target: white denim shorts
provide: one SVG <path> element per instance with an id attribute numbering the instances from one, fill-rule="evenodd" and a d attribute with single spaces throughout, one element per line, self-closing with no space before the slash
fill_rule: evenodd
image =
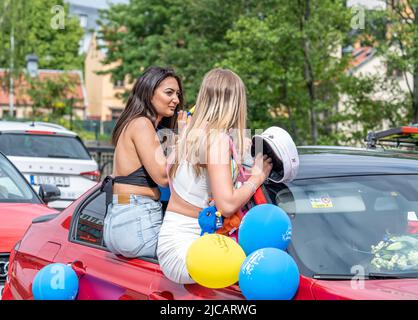
<path id="1" fill-rule="evenodd" d="M 189 248 L 193 242 L 200 237 L 201 229 L 198 222 L 198 219 L 190 217 L 177 213 L 169 211 L 166 211 L 160 232 L 158 242 L 157 254 L 161 270 L 167 278 L 174 282 L 181 284 L 186 284 L 195 283 L 188 273 L 186 262 L 186 256 Z"/>
<path id="2" fill-rule="evenodd" d="M 131 204 L 118 204 L 116 199 L 109 205 L 108 211 L 104 221 L 104 231 L 103 235 L 105 244 L 111 252 L 122 255 L 129 258 L 142 257 L 156 258 L 157 241 L 162 222 L 162 206 L 160 201 L 154 200 L 148 197 L 139 195 L 131 195 Z"/>

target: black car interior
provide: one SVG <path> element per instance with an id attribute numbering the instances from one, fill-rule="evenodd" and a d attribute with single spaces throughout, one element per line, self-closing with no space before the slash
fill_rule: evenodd
<path id="1" fill-rule="evenodd" d="M 407 227 L 407 212 L 399 210 L 381 199 L 376 195 L 368 194 L 364 201 L 368 209 L 361 212 L 333 212 L 332 209 L 326 212 L 316 213 L 296 213 L 294 197 L 289 188 L 283 184 L 268 184 L 265 189 L 271 201 L 280 206 L 288 213 L 292 223 L 292 246 L 299 262 L 305 266 L 305 271 L 309 277 L 316 273 L 323 274 L 350 274 L 352 267 L 356 265 L 368 265 L 373 256 L 371 252 L 371 246 L 376 244 L 383 239 L 386 234 L 403 234 Z"/>

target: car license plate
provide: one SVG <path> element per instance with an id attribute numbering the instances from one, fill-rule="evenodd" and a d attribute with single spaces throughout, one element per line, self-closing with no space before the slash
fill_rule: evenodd
<path id="1" fill-rule="evenodd" d="M 69 177 L 63 176 L 49 176 L 31 175 L 30 177 L 30 181 L 32 185 L 49 184 L 53 185 L 58 186 L 66 187 L 70 185 L 69 181 Z"/>

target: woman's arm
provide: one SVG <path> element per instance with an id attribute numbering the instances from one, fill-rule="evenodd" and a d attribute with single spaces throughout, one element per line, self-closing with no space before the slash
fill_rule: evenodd
<path id="1" fill-rule="evenodd" d="M 150 120 L 144 117 L 140 117 L 132 121 L 129 127 L 129 135 L 134 144 L 136 151 L 141 162 L 155 183 L 164 187 L 168 185 L 168 179 L 166 169 L 167 162 L 158 137 L 156 133 L 155 129 Z"/>
<path id="2" fill-rule="evenodd" d="M 252 168 L 251 177 L 247 180 L 251 183 L 242 185 L 239 189 L 234 189 L 232 180 L 232 176 L 230 166 L 230 159 L 231 155 L 229 145 L 229 138 L 225 135 L 219 137 L 211 143 L 208 149 L 208 162 L 207 166 L 209 181 L 211 187 L 212 195 L 215 201 L 217 209 L 221 212 L 223 216 L 228 217 L 234 214 L 240 208 L 250 200 L 254 192 L 252 184 L 257 188 L 263 183 L 268 176 L 272 168 L 271 159 L 261 155 L 257 155 L 254 165 Z"/>

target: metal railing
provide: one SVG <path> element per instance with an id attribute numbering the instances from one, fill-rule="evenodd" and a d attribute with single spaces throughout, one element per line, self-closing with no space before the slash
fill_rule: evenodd
<path id="1" fill-rule="evenodd" d="M 92 146 L 87 148 L 92 157 L 97 161 L 101 175 L 101 178 L 103 178 L 107 176 L 107 175 L 111 175 L 113 170 L 113 165 L 114 147 L 102 146 Z"/>

